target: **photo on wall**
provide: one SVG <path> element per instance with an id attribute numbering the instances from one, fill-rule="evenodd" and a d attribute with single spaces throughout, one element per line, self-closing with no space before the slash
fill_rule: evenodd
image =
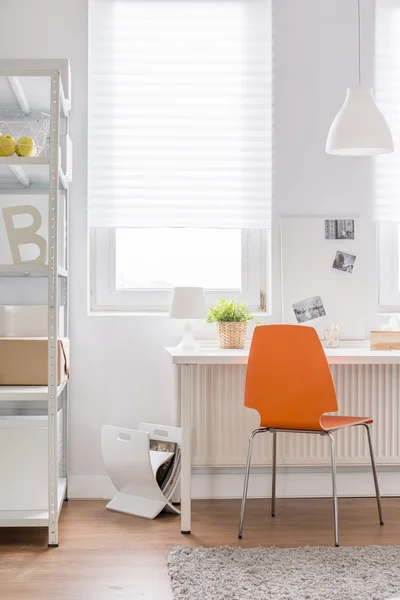
<path id="1" fill-rule="evenodd" d="M 326 315 L 323 303 L 320 296 L 315 296 L 298 302 L 292 305 L 294 313 L 296 317 L 298 324 L 303 323 Z"/>
<path id="2" fill-rule="evenodd" d="M 354 240 L 355 238 L 355 231 L 354 220 L 348 219 L 330 219 L 325 221 L 325 239 L 338 239 L 347 240 L 345 239 Z"/>
<path id="3" fill-rule="evenodd" d="M 333 269 L 352 274 L 356 258 L 356 255 L 355 255 L 341 251 L 337 251 L 335 257 L 332 267 Z"/>

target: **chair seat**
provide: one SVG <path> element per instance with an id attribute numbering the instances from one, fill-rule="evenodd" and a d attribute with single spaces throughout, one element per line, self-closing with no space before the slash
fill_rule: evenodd
<path id="1" fill-rule="evenodd" d="M 368 417 L 346 416 L 327 415 L 323 415 L 320 419 L 321 428 L 327 431 L 362 424 L 369 424 L 374 423 L 372 419 Z"/>

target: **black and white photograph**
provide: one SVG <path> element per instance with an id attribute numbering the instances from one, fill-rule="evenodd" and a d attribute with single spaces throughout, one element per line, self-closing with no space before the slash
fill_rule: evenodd
<path id="1" fill-rule="evenodd" d="M 348 219 L 330 219 L 325 221 L 325 239 L 346 240 L 344 239 L 355 240 L 355 233 L 354 220 Z"/>
<path id="2" fill-rule="evenodd" d="M 303 323 L 326 315 L 326 313 L 320 296 L 313 296 L 315 297 L 308 298 L 292 305 L 298 324 Z"/>
<path id="3" fill-rule="evenodd" d="M 335 257 L 332 267 L 333 269 L 352 274 L 354 265 L 356 259 L 356 255 L 351 254 L 341 251 L 337 251 Z"/>

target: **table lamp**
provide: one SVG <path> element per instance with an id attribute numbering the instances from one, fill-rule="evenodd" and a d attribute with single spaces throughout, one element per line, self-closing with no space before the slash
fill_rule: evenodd
<path id="1" fill-rule="evenodd" d="M 169 318 L 174 319 L 185 319 L 183 337 L 177 349 L 184 351 L 189 351 L 197 349 L 200 345 L 194 340 L 191 323 L 190 319 L 204 319 L 206 316 L 206 308 L 203 287 L 175 287 L 169 313 Z"/>

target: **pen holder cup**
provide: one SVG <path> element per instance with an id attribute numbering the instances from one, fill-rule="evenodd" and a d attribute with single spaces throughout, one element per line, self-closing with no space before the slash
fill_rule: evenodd
<path id="1" fill-rule="evenodd" d="M 340 341 L 340 328 L 333 328 L 329 329 L 325 329 L 324 332 L 324 337 L 323 344 L 325 348 L 335 348 L 339 347 Z"/>

